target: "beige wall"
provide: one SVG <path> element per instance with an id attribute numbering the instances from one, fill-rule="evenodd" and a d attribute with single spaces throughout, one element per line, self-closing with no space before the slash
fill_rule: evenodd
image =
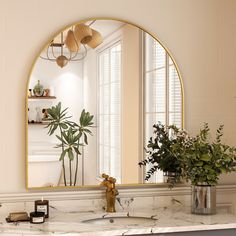
<path id="1" fill-rule="evenodd" d="M 138 163 L 140 158 L 139 154 L 140 148 L 139 150 L 140 137 L 139 139 L 140 123 L 140 75 L 140 60 L 141 56 L 140 41 L 140 30 L 136 27 L 131 26 L 133 25 L 126 25 L 122 30 L 122 51 L 123 49 L 122 58 L 122 93 L 122 150 L 122 183 L 138 183 L 139 181 L 140 168 L 138 167 Z"/>
<path id="2" fill-rule="evenodd" d="M 225 136 L 231 144 L 236 144 L 236 62 L 235 58 L 236 52 L 236 1 L 232 0 L 127 0 L 92 0 L 89 5 L 86 1 L 78 0 L 49 0 L 0 0 L 0 73 L 1 83 L 0 104 L 1 112 L 0 121 L 1 125 L 0 148 L 1 152 L 0 159 L 0 192 L 25 192 L 25 141 L 24 118 L 25 103 L 24 99 L 28 74 L 33 60 L 42 47 L 52 35 L 67 25 L 84 18 L 98 16 L 115 17 L 129 20 L 142 26 L 157 35 L 162 42 L 170 49 L 178 64 L 184 80 L 186 108 L 186 128 L 194 133 L 202 122 L 207 121 L 214 127 L 221 123 L 225 124 Z M 223 178 L 223 182 L 236 183 L 236 178 L 230 176 Z"/>

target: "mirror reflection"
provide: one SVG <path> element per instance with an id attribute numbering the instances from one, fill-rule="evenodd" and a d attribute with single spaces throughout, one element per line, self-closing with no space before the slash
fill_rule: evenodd
<path id="1" fill-rule="evenodd" d="M 162 183 L 164 179 L 161 170 L 154 174 L 149 180 L 145 182 L 145 176 L 148 167 L 140 168 L 138 164 L 146 155 L 144 149 L 153 133 L 153 124 L 160 122 L 167 125 L 172 123 L 181 128 L 183 123 L 182 112 L 182 86 L 176 66 L 165 48 L 152 36 L 138 27 L 129 23 L 115 20 L 91 20 L 86 22 L 74 25 L 58 34 L 42 52 L 34 64 L 28 85 L 27 106 L 28 123 L 27 128 L 28 135 L 27 176 L 28 188 L 45 187 L 99 185 L 99 175 L 105 173 L 115 178 L 118 184 Z"/>

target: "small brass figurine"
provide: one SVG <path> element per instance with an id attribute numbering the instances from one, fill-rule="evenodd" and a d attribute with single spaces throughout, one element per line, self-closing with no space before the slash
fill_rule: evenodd
<path id="1" fill-rule="evenodd" d="M 110 176 L 103 173 L 101 177 L 105 179 L 101 182 L 101 184 L 99 185 L 107 187 L 106 192 L 107 207 L 106 211 L 109 212 L 116 212 L 115 207 L 116 196 L 119 194 L 118 191 L 115 186 L 116 180 L 116 179 L 112 177 L 108 177 Z"/>

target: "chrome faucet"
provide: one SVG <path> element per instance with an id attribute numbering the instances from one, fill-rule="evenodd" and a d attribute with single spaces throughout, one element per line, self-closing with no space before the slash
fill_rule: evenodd
<path id="1" fill-rule="evenodd" d="M 111 177 L 109 177 L 109 175 L 103 173 L 102 176 L 103 180 L 100 185 L 106 187 L 107 187 L 106 192 L 106 196 L 107 206 L 106 211 L 109 212 L 116 212 L 115 207 L 116 196 L 119 194 L 118 191 L 115 186 L 116 180 L 115 178 Z"/>

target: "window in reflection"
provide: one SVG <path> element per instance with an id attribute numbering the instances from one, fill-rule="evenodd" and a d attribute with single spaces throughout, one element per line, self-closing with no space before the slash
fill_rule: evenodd
<path id="1" fill-rule="evenodd" d="M 153 134 L 153 124 L 160 122 L 163 124 L 168 125 L 174 124 L 178 127 L 181 127 L 182 121 L 182 105 L 181 86 L 178 74 L 172 60 L 163 47 L 153 37 L 146 33 L 144 33 L 144 79 L 144 89 L 145 87 L 144 97 L 144 148 L 147 144 L 149 139 Z M 158 171 L 150 178 L 148 182 L 163 182 L 163 173 L 160 171 Z M 147 170 L 151 167 L 147 166 Z"/>
<path id="2" fill-rule="evenodd" d="M 121 123 L 120 119 L 121 115 L 121 91 L 120 93 L 121 85 L 121 42 L 119 41 L 107 48 L 98 54 L 99 62 L 99 129 L 99 148 L 99 173 L 106 173 L 117 178 L 117 183 L 121 183 L 121 147 L 120 143 L 121 135 Z"/>

